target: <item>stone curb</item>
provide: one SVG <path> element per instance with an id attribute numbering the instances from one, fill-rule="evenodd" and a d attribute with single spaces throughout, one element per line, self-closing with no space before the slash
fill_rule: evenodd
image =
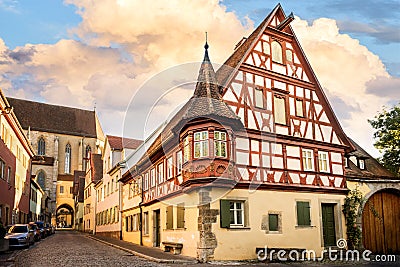
<path id="1" fill-rule="evenodd" d="M 184 264 L 189 264 L 197 263 L 197 261 L 193 260 L 194 261 L 186 260 L 172 260 L 156 258 L 151 256 L 140 253 L 136 251 L 119 246 L 97 238 L 92 236 L 86 235 L 86 237 L 97 241 L 116 248 L 130 253 L 136 256 L 152 261 L 159 263 L 165 263 Z"/>

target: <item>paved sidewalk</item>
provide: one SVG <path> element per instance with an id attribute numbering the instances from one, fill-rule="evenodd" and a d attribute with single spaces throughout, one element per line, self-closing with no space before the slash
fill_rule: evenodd
<path id="1" fill-rule="evenodd" d="M 142 246 L 128 242 L 108 237 L 99 236 L 91 235 L 86 235 L 86 237 L 90 238 L 119 249 L 132 253 L 132 254 L 155 262 L 160 263 L 171 263 L 188 264 L 192 264 L 197 263 L 196 259 L 190 257 L 179 255 L 175 255 L 169 252 L 165 252 L 158 248 Z"/>

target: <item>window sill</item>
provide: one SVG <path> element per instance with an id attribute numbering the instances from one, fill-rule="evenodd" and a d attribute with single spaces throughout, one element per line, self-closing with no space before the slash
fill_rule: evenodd
<path id="1" fill-rule="evenodd" d="M 282 232 L 280 231 L 267 231 L 267 234 L 282 234 Z"/>
<path id="2" fill-rule="evenodd" d="M 230 227 L 225 229 L 230 230 L 237 231 L 244 230 L 251 230 L 251 228 L 249 227 Z"/>
<path id="3" fill-rule="evenodd" d="M 317 226 L 309 225 L 303 225 L 305 226 L 301 225 L 297 225 L 296 224 L 295 229 L 307 229 L 314 228 Z"/>

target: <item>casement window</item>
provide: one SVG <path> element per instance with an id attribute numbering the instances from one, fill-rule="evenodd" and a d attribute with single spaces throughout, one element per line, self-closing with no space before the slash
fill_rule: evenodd
<path id="1" fill-rule="evenodd" d="M 129 183 L 128 196 L 129 199 L 133 197 L 133 184 L 131 183 Z"/>
<path id="2" fill-rule="evenodd" d="M 60 195 L 61 194 L 65 193 L 64 192 L 64 186 L 61 185 L 59 188 Z"/>
<path id="3" fill-rule="evenodd" d="M 147 172 L 144 177 L 144 190 L 148 190 L 149 186 L 149 173 Z"/>
<path id="4" fill-rule="evenodd" d="M 227 136 L 226 132 L 219 131 L 215 131 L 214 134 L 215 153 L 215 156 L 220 157 L 227 157 Z"/>
<path id="5" fill-rule="evenodd" d="M 126 232 L 130 232 L 131 230 L 131 216 L 127 216 L 125 219 Z"/>
<path id="6" fill-rule="evenodd" d="M 169 206 L 167 206 L 166 213 L 166 229 L 173 229 L 173 206 L 171 205 Z"/>
<path id="7" fill-rule="evenodd" d="M 6 179 L 6 166 L 4 161 L 0 159 L 0 178 L 4 180 Z"/>
<path id="8" fill-rule="evenodd" d="M 168 160 L 166 162 L 167 166 L 167 179 L 169 179 L 173 177 L 173 161 L 172 156 L 166 159 Z"/>
<path id="9" fill-rule="evenodd" d="M 291 50 L 287 49 L 286 52 L 286 60 L 290 62 L 293 62 L 293 52 Z"/>
<path id="10" fill-rule="evenodd" d="M 208 136 L 208 131 L 202 131 L 200 132 L 195 132 L 194 135 L 194 158 L 206 157 L 209 155 L 208 150 L 208 141 L 209 143 Z"/>
<path id="11" fill-rule="evenodd" d="M 274 119 L 275 123 L 280 124 L 286 125 L 287 124 L 286 117 L 286 101 L 285 96 L 279 95 L 274 95 Z"/>
<path id="12" fill-rule="evenodd" d="M 162 183 L 164 180 L 164 164 L 162 163 L 158 165 L 157 176 L 158 174 L 158 183 Z"/>
<path id="13" fill-rule="evenodd" d="M 262 88 L 255 88 L 254 91 L 254 103 L 255 107 L 260 108 L 264 108 L 264 97 Z"/>
<path id="14" fill-rule="evenodd" d="M 11 184 L 11 167 L 8 167 L 7 172 L 7 183 L 10 184 Z M 44 190 L 44 187 L 43 188 Z"/>
<path id="15" fill-rule="evenodd" d="M 40 137 L 38 141 L 38 155 L 45 155 L 45 141 L 43 137 Z"/>
<path id="16" fill-rule="evenodd" d="M 243 227 L 245 226 L 244 219 L 245 212 L 244 207 L 244 201 L 234 200 L 220 200 L 220 210 L 221 208 L 220 215 L 220 222 L 221 228 L 228 228 Z"/>
<path id="17" fill-rule="evenodd" d="M 110 184 L 111 188 L 110 190 L 110 194 L 114 192 L 114 187 L 113 189 L 114 185 L 114 179 L 112 179 Z"/>
<path id="18" fill-rule="evenodd" d="M 65 150 L 65 164 L 64 169 L 65 173 L 69 174 L 70 172 L 71 174 L 71 145 L 69 144 L 67 144 Z"/>
<path id="19" fill-rule="evenodd" d="M 37 181 L 40 186 L 44 191 L 45 189 L 45 174 L 43 170 L 42 171 L 41 169 L 37 175 Z"/>
<path id="20" fill-rule="evenodd" d="M 295 102 L 295 110 L 296 116 L 300 117 L 304 117 L 304 107 L 303 102 L 304 104 L 303 100 L 300 99 L 296 99 Z"/>
<path id="21" fill-rule="evenodd" d="M 313 151 L 308 149 L 304 149 L 302 150 L 303 170 L 306 171 L 310 171 L 314 170 L 313 163 Z"/>
<path id="22" fill-rule="evenodd" d="M 184 137 L 183 143 L 184 147 L 183 152 L 183 163 L 185 163 L 189 161 L 191 157 L 191 150 L 190 145 L 189 138 L 188 135 L 185 139 Z"/>
<path id="23" fill-rule="evenodd" d="M 151 185 L 149 186 L 154 187 L 156 183 L 155 182 L 155 168 L 153 168 L 152 170 L 151 168 L 150 175 Z"/>
<path id="24" fill-rule="evenodd" d="M 176 159 L 177 175 L 181 174 L 182 168 L 182 151 L 178 151 L 176 154 Z"/>
<path id="25" fill-rule="evenodd" d="M 319 171 L 324 172 L 329 172 L 328 152 L 323 151 L 319 151 L 318 153 Z"/>
<path id="26" fill-rule="evenodd" d="M 365 160 L 364 159 L 360 159 L 358 160 L 359 164 L 359 168 L 362 170 L 366 169 L 365 168 Z"/>
<path id="27" fill-rule="evenodd" d="M 296 202 L 297 220 L 297 225 L 300 226 L 309 226 L 311 225 L 310 210 L 310 203 L 306 201 L 298 201 Z"/>
<path id="28" fill-rule="evenodd" d="M 272 61 L 283 64 L 282 46 L 281 45 L 279 42 L 275 41 L 274 40 L 271 44 L 272 56 Z"/>
<path id="29" fill-rule="evenodd" d="M 144 235 L 148 235 L 149 233 L 149 214 L 148 212 L 144 212 L 143 215 L 143 231 Z"/>
<path id="30" fill-rule="evenodd" d="M 185 228 L 185 210 L 184 203 L 181 203 L 177 205 L 177 226 L 175 226 L 179 229 Z"/>
<path id="31" fill-rule="evenodd" d="M 349 166 L 349 159 L 346 157 L 344 158 L 345 162 L 345 167 L 348 168 Z"/>

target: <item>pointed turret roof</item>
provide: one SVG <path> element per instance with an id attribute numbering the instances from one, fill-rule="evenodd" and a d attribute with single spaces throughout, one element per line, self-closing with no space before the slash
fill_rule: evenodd
<path id="1" fill-rule="evenodd" d="M 196 86 L 192 97 L 185 106 L 186 110 L 183 115 L 181 121 L 177 124 L 180 126 L 190 121 L 202 118 L 208 118 L 217 120 L 224 119 L 234 120 L 234 124 L 240 123 L 240 119 L 233 111 L 223 100 L 219 90 L 219 86 L 216 78 L 216 74 L 209 58 L 208 51 L 209 46 L 208 46 L 207 41 L 204 47 L 205 51 L 204 58 L 200 68 Z"/>

